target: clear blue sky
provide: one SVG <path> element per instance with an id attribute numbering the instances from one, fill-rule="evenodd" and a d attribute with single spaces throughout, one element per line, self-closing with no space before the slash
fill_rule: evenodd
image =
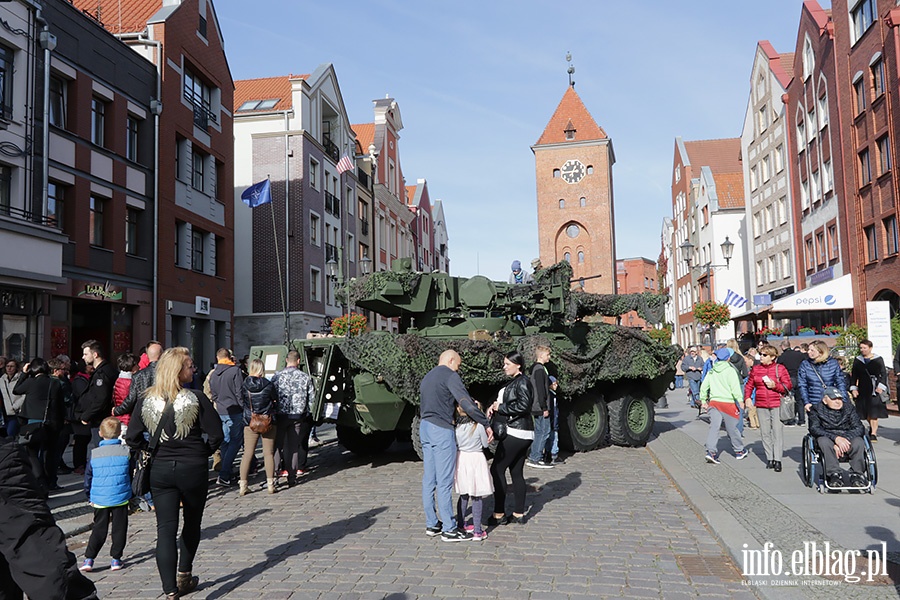
<path id="1" fill-rule="evenodd" d="M 569 1 L 565 2 L 459 0 L 449 3 L 378 0 L 340 2 L 281 0 L 255 0 L 251 3 L 220 0 L 215 3 L 235 80 L 311 72 L 322 62 L 333 62 L 351 122 L 372 122 L 372 100 L 389 94 L 397 100 L 405 126 L 400 145 L 402 168 L 408 184 L 427 178 L 432 199 L 443 199 L 449 229 L 451 273 L 464 276 L 481 273 L 495 279 L 506 279 L 513 258 L 526 264 L 538 254 L 534 161 L 530 147 L 538 139 L 567 87 L 565 54 L 572 51 L 577 91 L 599 125 L 612 137 L 617 160 L 613 173 L 616 213 L 617 256 L 658 258 L 662 217 L 671 214 L 670 182 L 675 135 L 690 140 L 740 136 L 748 96 L 750 72 L 757 41 L 768 38 L 778 52 L 793 52 L 802 0 L 755 0 L 747 3 L 716 0 Z"/>

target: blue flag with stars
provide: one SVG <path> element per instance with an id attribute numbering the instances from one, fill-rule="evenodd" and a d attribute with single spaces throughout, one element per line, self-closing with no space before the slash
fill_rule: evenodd
<path id="1" fill-rule="evenodd" d="M 270 189 L 270 180 L 266 179 L 248 188 L 242 193 L 241 198 L 243 202 L 252 208 L 265 204 L 270 203 L 272 200 Z"/>

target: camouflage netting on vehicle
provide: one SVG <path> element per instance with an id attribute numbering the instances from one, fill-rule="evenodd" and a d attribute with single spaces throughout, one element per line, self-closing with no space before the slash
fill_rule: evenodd
<path id="1" fill-rule="evenodd" d="M 575 397 L 601 382 L 625 379 L 652 379 L 674 368 L 680 354 L 676 347 L 655 342 L 640 331 L 608 324 L 595 324 L 588 335 L 586 346 L 575 351 L 557 344 L 540 334 L 518 338 L 505 342 L 461 340 L 435 340 L 410 334 L 392 335 L 373 333 L 345 340 L 340 346 L 342 352 L 355 368 L 381 376 L 399 398 L 418 405 L 420 382 L 427 372 L 437 364 L 440 353 L 449 348 L 456 350 L 462 357 L 461 376 L 466 385 L 500 386 L 508 380 L 502 371 L 503 356 L 515 348 L 525 356 L 528 366 L 533 362 L 535 345 L 551 346 L 553 364 L 557 370 L 561 389 L 567 397 Z"/>
<path id="2" fill-rule="evenodd" d="M 640 317 L 654 324 L 662 322 L 665 314 L 665 307 L 668 297 L 660 294 L 648 293 L 624 294 L 618 295 L 592 294 L 573 290 L 570 294 L 570 307 L 574 305 L 574 317 L 579 318 L 596 314 L 606 316 L 617 316 L 626 314 L 631 311 L 636 311 Z"/>
<path id="3" fill-rule="evenodd" d="M 355 304 L 364 299 L 374 297 L 389 283 L 398 283 L 404 293 L 408 294 L 413 292 L 417 287 L 421 274 L 413 272 L 380 271 L 368 275 L 352 279 L 349 284 L 349 304 Z"/>

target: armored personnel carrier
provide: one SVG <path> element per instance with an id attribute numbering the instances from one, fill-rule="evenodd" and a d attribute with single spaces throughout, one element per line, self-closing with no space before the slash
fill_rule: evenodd
<path id="1" fill-rule="evenodd" d="M 293 340 L 289 345 L 301 353 L 301 365 L 316 381 L 316 400 L 311 409 L 315 422 L 335 422 L 339 442 L 354 453 L 373 454 L 384 451 L 398 436 L 418 442 L 419 381 L 437 362 L 441 351 L 452 347 L 462 356 L 460 375 L 473 397 L 487 406 L 508 381 L 501 370 L 503 355 L 516 348 L 530 361 L 537 345 L 548 345 L 553 353 L 549 370 L 559 379 L 560 446 L 571 451 L 588 451 L 609 440 L 624 447 L 645 445 L 653 429 L 655 404 L 672 382 L 680 348 L 653 340 L 641 331 L 608 322 L 633 310 L 652 323 L 661 321 L 666 297 L 657 294 L 597 295 L 573 290 L 572 269 L 566 261 L 537 272 L 533 284 L 515 285 L 492 281 L 482 276 L 463 278 L 441 273 L 414 273 L 408 259 L 395 260 L 392 270 L 372 274 L 351 281 L 348 303 L 399 321 L 399 333 L 375 331 L 352 337 L 323 337 Z M 252 347 L 250 357 L 263 359 L 268 375 L 283 367 L 288 347 L 279 345 Z"/>

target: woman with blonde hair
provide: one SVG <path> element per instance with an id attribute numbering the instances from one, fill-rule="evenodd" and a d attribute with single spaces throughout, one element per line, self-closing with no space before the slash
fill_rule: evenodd
<path id="1" fill-rule="evenodd" d="M 817 404 L 821 402 L 824 396 L 824 390 L 828 387 L 836 387 L 841 393 L 845 401 L 848 400 L 846 381 L 838 361 L 830 357 L 828 347 L 821 339 L 809 343 L 807 353 L 809 358 L 802 362 L 798 370 L 798 382 L 797 389 L 804 406 L 805 411 L 809 412 L 813 404 Z"/>
<path id="2" fill-rule="evenodd" d="M 150 487 L 156 509 L 157 529 L 156 561 L 166 599 L 175 600 L 197 588 L 200 579 L 192 574 L 193 560 L 200 542 L 201 526 L 209 485 L 208 459 L 223 441 L 221 420 L 208 398 L 201 391 L 182 387 L 193 380 L 194 365 L 187 348 L 175 347 L 163 352 L 155 369 L 155 382 L 136 403 L 126 436 L 128 445 L 136 449 L 148 449 L 148 441 L 159 430 L 158 441 L 150 471 Z M 184 526 L 178 539 L 179 506 L 183 508 Z"/>
<path id="3" fill-rule="evenodd" d="M 248 478 L 251 464 L 258 442 L 262 439 L 265 472 L 267 479 L 268 493 L 275 494 L 274 456 L 276 433 L 274 422 L 278 398 L 277 390 L 271 381 L 264 376 L 264 363 L 258 359 L 252 359 L 248 365 L 248 377 L 244 379 L 242 386 L 243 421 L 244 429 L 244 452 L 240 467 L 239 493 L 243 496 L 248 492 Z"/>

